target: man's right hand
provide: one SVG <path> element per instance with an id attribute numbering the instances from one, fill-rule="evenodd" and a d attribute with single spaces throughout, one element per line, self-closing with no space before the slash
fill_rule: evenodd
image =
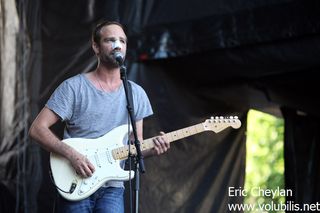
<path id="1" fill-rule="evenodd" d="M 92 176 L 95 170 L 95 169 L 94 165 L 90 162 L 88 158 L 76 151 L 74 151 L 70 157 L 69 159 L 73 167 L 76 171 L 77 174 L 84 178 L 87 178 Z"/>

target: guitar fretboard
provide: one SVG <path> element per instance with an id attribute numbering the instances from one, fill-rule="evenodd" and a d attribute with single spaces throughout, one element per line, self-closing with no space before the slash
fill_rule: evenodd
<path id="1" fill-rule="evenodd" d="M 162 136 L 170 143 L 186 137 L 188 137 L 202 132 L 206 130 L 203 123 L 201 123 L 195 125 L 178 130 L 167 133 Z M 123 160 L 128 158 L 129 152 L 129 146 L 127 145 L 122 147 L 112 150 L 112 154 L 115 160 Z M 153 148 L 155 146 L 153 142 L 153 141 L 155 137 L 144 140 L 140 145 L 141 149 L 141 151 Z M 136 154 L 136 149 L 134 145 L 130 145 L 130 153 L 134 155 Z"/>

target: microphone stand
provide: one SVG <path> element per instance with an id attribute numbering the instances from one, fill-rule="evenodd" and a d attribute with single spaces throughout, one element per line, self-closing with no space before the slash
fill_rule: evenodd
<path id="1" fill-rule="evenodd" d="M 135 122 L 133 109 L 131 105 L 129 100 L 128 81 L 126 71 L 126 67 L 122 64 L 120 67 L 120 72 L 121 78 L 123 82 L 126 98 L 127 104 L 127 108 L 129 115 L 131 123 L 134 136 L 134 143 L 136 150 L 136 155 L 134 161 L 133 161 L 135 165 L 135 213 L 138 213 L 139 205 L 139 200 L 140 180 L 140 172 L 145 174 L 145 169 L 143 157 L 142 152 L 141 154 L 140 143 L 137 134 L 136 124 Z M 131 161 L 132 156 L 130 153 L 130 149 L 129 151 L 129 160 Z M 132 89 L 130 92 L 132 93 Z M 133 97 L 131 93 L 131 97 Z M 132 99 L 132 103 L 133 105 L 133 101 Z"/>

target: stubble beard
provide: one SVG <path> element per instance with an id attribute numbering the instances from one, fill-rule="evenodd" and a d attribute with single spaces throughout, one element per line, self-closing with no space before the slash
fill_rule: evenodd
<path id="1" fill-rule="evenodd" d="M 119 68 L 119 64 L 118 63 L 113 56 L 108 54 L 104 54 L 104 56 L 103 54 L 101 58 L 100 56 L 100 63 L 101 63 L 106 67 L 110 69 L 112 69 Z"/>

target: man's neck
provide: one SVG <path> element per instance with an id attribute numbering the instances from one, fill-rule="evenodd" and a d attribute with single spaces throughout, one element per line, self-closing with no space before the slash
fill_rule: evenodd
<path id="1" fill-rule="evenodd" d="M 122 82 L 122 81 L 120 77 L 120 68 L 108 69 L 102 66 L 98 66 L 96 70 L 92 73 L 93 75 L 93 82 L 96 82 L 96 84 L 95 84 L 97 88 L 102 90 L 106 92 L 115 91 L 121 86 Z"/>
<path id="2" fill-rule="evenodd" d="M 100 80 L 103 81 L 107 83 L 111 83 L 116 82 L 121 80 L 120 77 L 120 68 L 114 68 L 110 69 L 105 67 L 99 66 L 98 66 L 95 72 L 96 72 Z"/>

